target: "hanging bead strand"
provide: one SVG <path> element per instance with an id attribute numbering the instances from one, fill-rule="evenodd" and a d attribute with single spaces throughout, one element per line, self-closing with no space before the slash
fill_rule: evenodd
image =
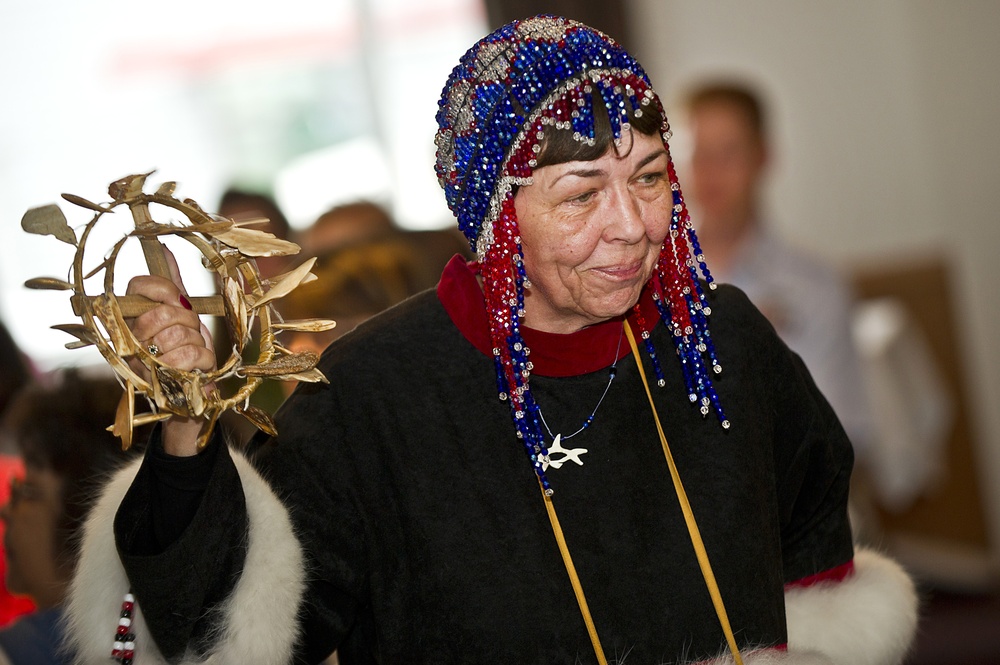
<path id="1" fill-rule="evenodd" d="M 121 606 L 120 616 L 113 643 L 111 658 L 121 665 L 133 665 L 135 649 L 135 634 L 132 627 L 135 599 L 131 593 L 126 593 Z"/>

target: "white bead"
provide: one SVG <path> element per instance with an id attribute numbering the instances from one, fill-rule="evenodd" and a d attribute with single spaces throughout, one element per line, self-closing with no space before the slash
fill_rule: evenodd
<path id="1" fill-rule="evenodd" d="M 133 651 L 135 650 L 135 642 L 133 641 L 127 641 L 123 643 L 123 646 L 124 650 Z"/>
<path id="2" fill-rule="evenodd" d="M 124 596 L 124 600 L 127 602 L 133 603 L 135 602 L 135 598 L 133 594 L 129 593 Z"/>
<path id="3" fill-rule="evenodd" d="M 119 621 L 119 626 L 128 627 L 130 627 L 132 622 L 130 618 L 126 617 L 122 617 Z"/>
<path id="4" fill-rule="evenodd" d="M 123 649 L 124 647 L 124 643 L 120 641 L 115 641 L 113 644 L 113 649 L 119 651 Z"/>

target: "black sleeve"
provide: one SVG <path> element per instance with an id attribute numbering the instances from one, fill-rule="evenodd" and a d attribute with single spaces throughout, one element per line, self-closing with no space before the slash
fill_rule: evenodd
<path id="1" fill-rule="evenodd" d="M 826 399 L 818 389 L 801 359 L 792 353 L 793 372 L 789 378 L 789 384 L 797 387 L 797 394 L 787 400 L 786 408 L 796 411 L 779 420 L 777 451 L 780 476 L 778 490 L 781 520 L 785 582 L 789 583 L 825 571 L 853 559 L 852 535 L 848 515 L 848 498 L 854 458 L 852 446 L 842 426 Z"/>
<path id="2" fill-rule="evenodd" d="M 343 414 L 350 412 L 341 403 L 339 384 L 335 381 L 330 384 L 302 384 L 275 415 L 280 436 L 276 439 L 255 438 L 249 445 L 256 467 L 285 505 L 304 550 L 310 575 L 300 618 L 303 635 L 294 655 L 296 665 L 319 663 L 338 648 L 349 648 L 355 655 L 368 649 L 347 644 L 369 644 L 377 640 L 370 615 L 365 611 L 368 585 L 366 528 L 361 517 L 358 462 L 352 454 L 353 447 L 345 444 L 353 436 L 345 431 Z M 324 366 L 327 376 L 338 375 Z"/>
<path id="3" fill-rule="evenodd" d="M 247 511 L 241 483 L 227 447 L 216 439 L 199 455 L 188 458 L 173 458 L 164 453 L 156 432 L 153 437 L 137 476 L 121 504 L 115 519 L 115 535 L 120 557 L 154 640 L 165 658 L 172 659 L 182 655 L 191 643 L 198 649 L 206 646 L 212 627 L 205 617 L 231 593 L 242 569 L 246 555 Z"/>
<path id="4" fill-rule="evenodd" d="M 248 513 L 242 484 L 227 447 L 217 435 L 201 454 L 186 458 L 168 456 L 155 431 L 140 469 L 115 517 L 115 535 L 120 557 L 157 647 L 167 660 L 177 659 L 191 646 L 203 654 L 217 625 L 210 619 L 213 609 L 231 595 L 243 570 L 247 552 Z M 335 482 L 337 467 L 301 455 L 328 447 L 311 445 L 316 435 L 327 436 L 336 430 L 313 410 L 312 399 L 298 399 L 303 405 L 294 418 L 280 420 L 283 437 L 281 444 L 258 434 L 249 444 L 248 454 L 288 511 L 305 551 L 309 574 L 306 593 L 299 618 L 303 634 L 293 653 L 296 664 L 317 663 L 326 658 L 343 640 L 367 643 L 373 630 L 369 622 L 359 627 L 357 614 L 363 581 L 359 537 L 362 531 L 350 507 L 354 502 L 330 498 L 351 485 L 351 481 Z M 313 421 L 324 421 L 323 426 L 312 426 Z"/>
<path id="5" fill-rule="evenodd" d="M 740 343 L 727 346 L 725 363 L 732 355 L 746 381 L 743 398 L 756 400 L 760 424 L 770 438 L 774 457 L 774 486 L 782 547 L 784 581 L 788 583 L 835 567 L 851 560 L 854 554 L 847 505 L 854 458 L 851 443 L 833 410 L 815 383 L 804 363 L 778 336 L 773 327 L 741 291 L 727 284 L 719 288 L 715 297 L 723 299 L 713 314 L 713 332 Z"/>

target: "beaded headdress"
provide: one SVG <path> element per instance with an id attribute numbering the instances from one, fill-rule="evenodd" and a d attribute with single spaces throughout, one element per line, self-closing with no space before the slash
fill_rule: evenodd
<path id="1" fill-rule="evenodd" d="M 528 381 L 532 367 L 519 325 L 524 315 L 524 289 L 531 284 L 525 272 L 514 202 L 515 186 L 530 185 L 547 128 L 571 131 L 575 140 L 595 144 L 594 99 L 603 102 L 615 141 L 630 130 L 630 118 L 654 111 L 662 119 L 661 132 L 667 155 L 670 132 L 662 106 L 641 66 L 615 41 L 595 29 L 565 18 L 544 15 L 507 24 L 471 47 L 451 73 L 439 101 L 436 172 L 449 206 L 480 262 L 500 399 L 509 401 L 517 436 L 521 440 L 547 495 L 552 491 L 545 473 L 548 451 Z M 710 313 L 698 272 L 711 289 L 714 285 L 689 218 L 672 160 L 667 169 L 673 197 L 671 226 L 648 286 L 663 321 L 671 331 L 690 399 L 706 415 L 714 410 L 723 428 L 729 428 L 710 375 L 721 371 L 708 330 L 707 317 Z M 635 311 L 660 387 L 665 383 L 648 330 L 637 305 Z"/>

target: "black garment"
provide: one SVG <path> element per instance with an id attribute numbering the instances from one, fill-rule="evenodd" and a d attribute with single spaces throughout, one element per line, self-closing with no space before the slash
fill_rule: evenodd
<path id="1" fill-rule="evenodd" d="M 434 293 L 424 293 L 371 320 L 327 349 L 320 366 L 332 384 L 301 387 L 278 415 L 280 440 L 259 446 L 256 464 L 287 506 L 310 559 L 312 580 L 304 609 L 303 662 L 316 662 L 338 646 L 342 663 L 594 663 L 595 658 L 549 524 L 537 482 L 513 429 L 506 404 L 497 400 L 492 361 L 463 338 Z M 798 358 L 782 344 L 766 321 L 736 288 L 722 287 L 712 295 L 712 335 L 725 370 L 715 383 L 733 427 L 727 432 L 688 401 L 667 331 L 659 325 L 652 336 L 661 358 L 667 386 L 653 389 L 657 408 L 706 545 L 740 646 L 784 644 L 783 584 L 846 563 L 853 556 L 845 505 L 853 456 L 845 434 Z M 559 517 L 608 658 L 640 664 L 708 658 L 726 646 L 689 539 L 634 360 L 629 355 L 618 364 L 618 375 L 591 426 L 566 446 L 588 448 L 582 467 L 571 463 L 549 471 Z M 590 413 L 608 380 L 606 370 L 563 379 L 532 375 L 531 388 L 553 431 L 574 431 Z M 196 568 L 232 544 L 228 531 L 187 529 L 178 543 L 197 539 L 202 557 L 185 563 Z M 150 590 L 124 560 L 140 600 Z M 238 482 L 214 493 L 239 493 Z"/>

